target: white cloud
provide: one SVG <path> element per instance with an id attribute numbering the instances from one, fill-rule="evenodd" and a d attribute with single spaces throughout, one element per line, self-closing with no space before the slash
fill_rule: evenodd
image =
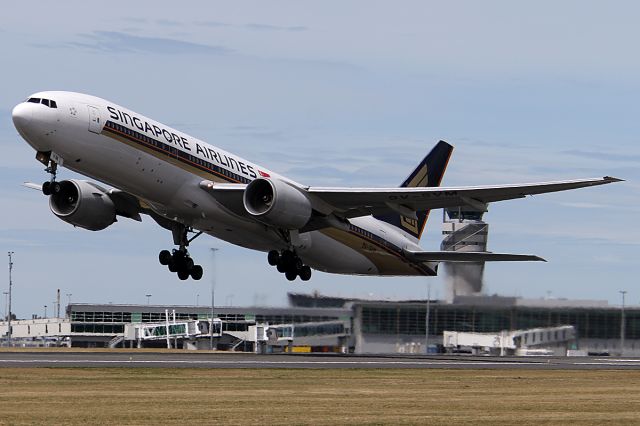
<path id="1" fill-rule="evenodd" d="M 0 95 L 0 196 L 4 203 L 0 213 L 0 244 L 8 250 L 16 245 L 22 284 L 30 283 L 19 304 L 22 315 L 36 310 L 58 286 L 70 288 L 76 301 L 144 302 L 144 293 L 152 292 L 157 303 L 191 303 L 207 283 L 183 285 L 157 263 L 157 251 L 170 246 L 170 234 L 152 223 L 120 223 L 98 234 L 76 230 L 49 214 L 45 199 L 17 188 L 23 180 L 42 181 L 45 176 L 33 153 L 12 128 L 9 113 L 14 104 L 39 89 L 77 90 L 108 98 L 248 158 L 310 184 L 397 185 L 440 137 L 457 146 L 444 181 L 447 185 L 484 184 L 612 175 L 628 179 L 625 183 L 492 205 L 486 219 L 491 223 L 490 246 L 495 249 L 538 253 L 555 261 L 542 265 L 490 265 L 488 277 L 491 288 L 517 292 L 540 296 L 540 282 L 554 284 L 563 295 L 609 297 L 605 282 L 635 276 L 634 262 L 614 263 L 616 257 L 628 260 L 640 240 L 633 220 L 640 208 L 637 160 L 640 156 L 637 91 L 640 56 L 631 54 L 640 35 L 635 3 L 586 5 L 581 2 L 537 2 L 534 7 L 508 2 L 409 2 L 403 5 L 364 2 L 264 3 L 214 5 L 203 2 L 187 9 L 161 0 L 151 8 L 142 3 L 118 3 L 95 14 L 95 7 L 79 0 L 62 10 L 57 3 L 10 2 L 0 18 L 5 83 Z M 194 243 L 193 253 L 205 263 L 209 245 L 222 246 L 219 275 L 221 297 L 234 293 L 236 303 L 253 303 L 253 294 L 268 292 L 270 303 L 284 303 L 285 292 L 318 289 L 325 293 L 362 296 L 370 292 L 383 297 L 424 295 L 425 279 L 369 278 L 316 274 L 309 285 L 291 285 L 267 266 L 263 255 L 203 237 Z M 440 239 L 440 214 L 431 215 L 424 247 L 436 248 Z M 70 42 L 84 43 L 87 48 L 43 49 L 32 45 L 60 46 Z M 71 274 L 58 273 L 60 265 L 78 265 Z M 124 32 L 124 27 L 140 27 L 139 33 Z M 585 250 L 597 245 L 597 256 Z M 75 176 L 64 170 L 62 178 Z"/>

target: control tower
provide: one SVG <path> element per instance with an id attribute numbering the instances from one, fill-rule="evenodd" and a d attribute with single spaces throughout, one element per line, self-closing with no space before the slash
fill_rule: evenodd
<path id="1" fill-rule="evenodd" d="M 458 208 L 443 209 L 443 224 L 441 250 L 445 251 L 474 252 L 487 251 L 488 224 L 482 221 L 483 212 L 466 206 Z M 484 262 L 466 262 L 462 263 L 444 262 L 445 280 L 446 284 L 445 293 L 445 300 L 451 303 L 456 296 L 480 295 L 482 291 L 483 282 Z"/>

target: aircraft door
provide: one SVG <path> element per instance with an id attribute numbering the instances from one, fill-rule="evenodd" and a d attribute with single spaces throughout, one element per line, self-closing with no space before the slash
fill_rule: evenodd
<path id="1" fill-rule="evenodd" d="M 101 117 L 98 108 L 88 105 L 89 115 L 89 131 L 100 134 L 102 127 Z"/>

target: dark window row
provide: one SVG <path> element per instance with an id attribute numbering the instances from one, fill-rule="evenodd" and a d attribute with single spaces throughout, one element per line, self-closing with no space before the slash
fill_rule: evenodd
<path id="1" fill-rule="evenodd" d="M 162 151 L 169 154 L 186 160 L 210 172 L 212 171 L 217 174 L 227 177 L 237 182 L 246 183 L 251 182 L 248 178 L 218 166 L 212 163 L 180 150 L 173 146 L 157 140 L 150 137 L 145 134 L 138 132 L 116 123 L 108 122 L 107 126 L 115 129 L 122 133 L 143 141 L 152 146 L 157 148 Z"/>
<path id="2" fill-rule="evenodd" d="M 256 323 L 268 323 L 272 325 L 281 324 L 286 324 L 308 322 L 315 322 L 334 321 L 339 319 L 335 317 L 323 316 L 314 316 L 292 315 L 256 315 Z"/>
<path id="3" fill-rule="evenodd" d="M 92 312 L 72 311 L 71 314 L 71 321 L 76 322 L 106 322 L 127 323 L 131 322 L 131 312 Z"/>
<path id="4" fill-rule="evenodd" d="M 294 332 L 296 337 L 315 336 L 328 335 L 345 334 L 345 328 L 343 323 L 334 323 L 332 324 L 325 324 L 311 325 L 295 326 L 295 330 Z"/>
<path id="5" fill-rule="evenodd" d="M 100 333 L 115 334 L 124 332 L 124 324 L 107 324 L 99 323 L 97 324 L 86 323 L 82 324 L 71 324 L 71 333 Z"/>

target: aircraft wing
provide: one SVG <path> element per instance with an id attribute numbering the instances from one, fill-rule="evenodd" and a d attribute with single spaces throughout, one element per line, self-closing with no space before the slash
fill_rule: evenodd
<path id="1" fill-rule="evenodd" d="M 325 217 L 349 218 L 394 212 L 410 217 L 417 211 L 451 207 L 459 207 L 469 206 L 477 210 L 486 211 L 488 203 L 526 197 L 526 196 L 607 184 L 623 180 L 606 176 L 602 178 L 568 180 L 536 183 L 455 187 L 410 187 L 388 188 L 346 188 L 303 187 L 297 188 L 310 199 L 315 210 Z M 250 218 L 243 205 L 243 196 L 246 184 L 215 184 L 210 181 L 202 181 L 199 186 L 208 192 L 221 204 L 238 215 Z"/>
<path id="2" fill-rule="evenodd" d="M 508 254 L 488 252 L 466 252 L 444 251 L 413 251 L 404 249 L 403 252 L 408 259 L 415 262 L 475 262 L 498 261 L 542 261 L 546 262 L 546 260 L 538 256 L 532 255 L 512 254 Z"/>
<path id="3" fill-rule="evenodd" d="M 529 195 L 533 195 L 607 184 L 621 181 L 621 179 L 606 176 L 602 178 L 568 180 L 536 183 L 478 186 L 452 187 L 378 188 L 333 188 L 309 187 L 306 192 L 320 206 L 318 210 L 325 214 L 333 214 L 347 218 L 392 212 L 396 212 L 408 216 L 413 212 L 449 207 L 468 206 L 485 211 L 488 203 L 525 197 Z"/>

